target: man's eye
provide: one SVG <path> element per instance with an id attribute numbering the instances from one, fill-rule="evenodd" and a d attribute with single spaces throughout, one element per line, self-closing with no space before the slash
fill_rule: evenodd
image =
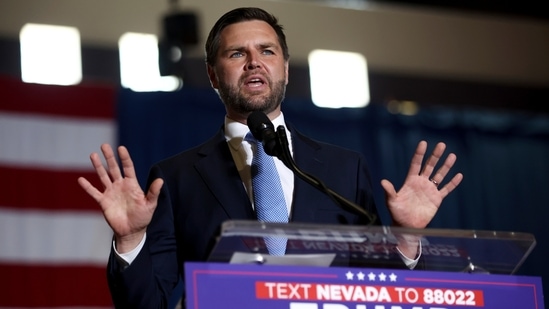
<path id="1" fill-rule="evenodd" d="M 243 56 L 243 53 L 239 52 L 235 52 L 231 54 L 230 57 L 233 58 L 238 58 Z"/>
<path id="2" fill-rule="evenodd" d="M 263 53 L 269 55 L 275 54 L 274 53 L 274 52 L 270 50 L 264 50 Z"/>

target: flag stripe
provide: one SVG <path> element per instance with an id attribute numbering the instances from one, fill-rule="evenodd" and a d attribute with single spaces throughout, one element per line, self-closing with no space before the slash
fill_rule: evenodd
<path id="1" fill-rule="evenodd" d="M 95 172 L 89 171 L 84 172 L 68 170 L 52 170 L 36 169 L 4 166 L 0 165 L 0 186 L 4 193 L 0 195 L 0 207 L 5 207 L 23 209 L 66 210 L 83 210 L 100 212 L 100 206 L 81 188 L 77 182 L 78 177 L 84 177 L 90 181 L 93 185 L 100 189 L 102 187 Z"/>
<path id="2" fill-rule="evenodd" d="M 96 307 L 112 308 L 112 303 L 108 289 L 106 279 L 105 267 L 75 266 L 67 266 L 35 265 L 31 266 L 16 264 L 0 264 L 0 273 L 3 279 L 9 278 L 9 282 L 5 282 L 1 285 L 2 293 L 0 300 L 0 307 L 15 308 L 47 308 L 72 307 L 77 308 Z"/>
<path id="3" fill-rule="evenodd" d="M 47 116 L 31 114 L 7 113 L 0 111 L 0 160 L 0 164 L 8 164 L 17 166 L 36 167 L 45 167 L 51 169 L 87 170 L 91 168 L 89 157 L 90 153 L 98 150 L 102 143 L 114 144 L 116 133 L 114 120 L 96 119 L 87 120 L 62 117 Z"/>
<path id="4" fill-rule="evenodd" d="M 24 83 L 18 80 L 12 78 L 0 77 L 0 90 L 2 101 L 0 104 L 0 109 L 6 111 L 61 116 L 67 116 L 86 119 L 91 118 L 101 118 L 111 120 L 115 118 L 113 101 L 116 99 L 116 89 L 110 85 L 97 85 L 61 86 Z"/>
<path id="5" fill-rule="evenodd" d="M 105 221 L 101 213 L 96 212 L 70 211 L 55 212 L 49 211 L 23 211 L 0 207 L 0 258 L 0 263 L 13 263 L 18 262 L 24 264 L 36 263 L 43 264 L 60 264 L 105 265 L 109 252 L 112 239 L 112 232 Z"/>

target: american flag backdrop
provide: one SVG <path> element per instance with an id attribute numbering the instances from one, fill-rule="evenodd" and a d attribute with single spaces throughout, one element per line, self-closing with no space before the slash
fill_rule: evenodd
<path id="1" fill-rule="evenodd" d="M 84 175 L 96 185 L 98 181 L 89 159 L 89 153 L 98 151 L 101 143 L 116 144 L 116 123 L 114 109 L 116 90 L 110 86 L 72 86 L 68 87 L 31 84 L 8 78 L 0 78 L 0 304 L 0 308 L 112 308 L 106 281 L 105 269 L 112 233 L 105 221 L 98 205 L 78 186 L 77 178 Z"/>

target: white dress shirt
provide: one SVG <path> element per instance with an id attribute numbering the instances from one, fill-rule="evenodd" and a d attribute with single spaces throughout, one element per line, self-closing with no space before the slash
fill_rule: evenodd
<path id="1" fill-rule="evenodd" d="M 252 188 L 251 164 L 253 157 L 254 150 L 251 148 L 255 145 L 243 139 L 250 130 L 247 125 L 232 120 L 226 117 L 225 120 L 225 136 L 228 142 L 232 156 L 251 202 L 254 206 Z M 280 178 L 289 216 L 292 204 L 294 181 L 294 174 L 282 161 L 274 157 L 275 164 Z M 283 113 L 272 121 L 275 129 L 280 125 L 285 126 Z M 288 131 L 287 135 L 290 153 L 293 155 L 291 140 L 291 136 Z"/>

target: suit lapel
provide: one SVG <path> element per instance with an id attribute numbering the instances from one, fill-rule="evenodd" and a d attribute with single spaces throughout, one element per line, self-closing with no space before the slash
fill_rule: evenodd
<path id="1" fill-rule="evenodd" d="M 316 155 L 321 148 L 319 144 L 305 137 L 295 130 L 292 130 L 292 143 L 294 156 L 294 160 L 299 168 L 304 171 L 322 179 L 322 175 L 318 175 L 318 173 L 324 170 L 323 167 L 325 163 L 320 160 Z M 310 203 L 310 197 L 318 193 L 318 190 L 295 175 L 294 182 L 294 190 L 291 221 L 308 222 L 314 222 L 315 218 Z"/>
<path id="2" fill-rule="evenodd" d="M 204 157 L 195 164 L 196 169 L 219 203 L 224 209 L 230 219 L 256 219 L 247 194 L 245 190 L 226 141 L 222 130 L 220 130 L 216 136 L 204 144 L 198 153 Z"/>
<path id="3" fill-rule="evenodd" d="M 230 219 L 248 219 L 255 220 L 256 216 L 251 205 L 234 162 L 222 129 L 217 135 L 204 144 L 198 153 L 204 157 L 197 162 L 195 166 L 198 172 Z M 324 163 L 317 156 L 317 152 L 321 150 L 321 146 L 314 141 L 302 135 L 290 126 L 287 126 L 292 135 L 292 143 L 295 162 L 300 169 L 322 179 L 325 175 L 320 174 L 324 169 Z M 292 208 L 290 221 L 314 222 L 314 214 L 311 210 L 310 199 L 313 194 L 318 194 L 318 190 L 296 176 L 294 182 L 294 188 Z"/>

